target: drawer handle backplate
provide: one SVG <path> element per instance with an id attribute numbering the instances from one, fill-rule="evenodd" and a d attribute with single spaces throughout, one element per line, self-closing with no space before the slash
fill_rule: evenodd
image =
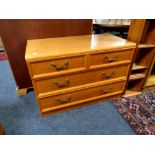
<path id="1" fill-rule="evenodd" d="M 71 96 L 69 95 L 65 98 L 59 98 L 55 100 L 59 103 L 66 103 L 71 101 Z"/>
<path id="2" fill-rule="evenodd" d="M 65 79 L 64 82 L 65 83 L 61 83 L 57 81 L 52 82 L 56 85 L 56 86 L 60 88 L 69 86 L 70 82 L 70 80 L 69 79 Z"/>
<path id="3" fill-rule="evenodd" d="M 102 74 L 104 78 L 111 78 L 115 76 L 115 72 L 113 70 L 110 74 L 103 72 Z"/>
<path id="4" fill-rule="evenodd" d="M 68 60 L 65 60 L 64 62 L 64 66 L 60 66 L 55 64 L 54 62 L 51 62 L 51 66 L 53 66 L 56 71 L 58 71 L 63 70 L 67 68 L 69 63 L 68 64 Z"/>
<path id="5" fill-rule="evenodd" d="M 116 55 L 112 58 L 110 58 L 107 56 L 104 57 L 104 61 L 108 63 L 110 63 L 118 61 L 118 55 Z"/>
<path id="6" fill-rule="evenodd" d="M 101 94 L 104 94 L 112 92 L 112 88 L 109 88 L 105 89 L 100 89 Z"/>

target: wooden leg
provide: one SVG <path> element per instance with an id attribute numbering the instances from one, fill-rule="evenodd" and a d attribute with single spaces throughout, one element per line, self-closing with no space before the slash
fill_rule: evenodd
<path id="1" fill-rule="evenodd" d="M 25 89 L 16 89 L 17 95 L 19 96 L 23 96 L 27 94 L 27 88 L 23 88 Z"/>
<path id="2" fill-rule="evenodd" d="M 3 135 L 4 131 L 2 124 L 0 122 L 0 135 Z"/>
<path id="3" fill-rule="evenodd" d="M 20 89 L 17 87 L 16 90 L 16 92 L 18 96 L 23 96 L 25 95 L 30 91 L 34 89 L 32 87 Z"/>

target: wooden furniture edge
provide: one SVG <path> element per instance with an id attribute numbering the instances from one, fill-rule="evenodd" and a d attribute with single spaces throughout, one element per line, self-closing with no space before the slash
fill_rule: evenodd
<path id="1" fill-rule="evenodd" d="M 33 81 L 34 80 L 39 80 L 48 78 L 52 77 L 56 77 L 60 75 L 60 74 L 63 75 L 71 75 L 75 73 L 85 72 L 89 69 L 84 67 L 83 67 L 82 68 L 67 70 L 56 73 L 58 72 L 54 73 L 56 72 L 54 72 L 37 75 L 31 75 Z M 112 67 L 117 66 L 130 64 L 132 62 L 129 60 L 125 60 L 127 61 L 117 62 L 116 62 L 112 64 L 107 64 L 92 66 L 89 67 L 90 72 L 91 71 L 99 69 L 103 69 Z M 28 64 L 28 62 L 27 63 L 30 67 L 31 65 L 31 63 Z"/>
<path id="2" fill-rule="evenodd" d="M 49 60 L 58 59 L 59 56 L 59 59 L 67 57 L 75 57 L 79 56 L 86 55 L 96 54 L 97 51 L 97 54 L 104 53 L 106 53 L 118 51 L 122 52 L 121 51 L 123 52 L 125 50 L 135 49 L 136 47 L 136 43 L 132 42 L 134 45 L 125 47 L 123 48 L 120 47 L 107 49 L 101 48 L 103 49 L 95 49 L 94 51 L 94 49 L 90 51 L 84 51 L 80 52 L 79 50 L 79 52 L 75 54 L 76 53 L 71 53 L 63 55 L 56 55 L 45 57 L 41 56 L 43 57 L 30 58 L 25 55 L 25 58 L 26 62 L 39 62 Z"/>
<path id="3" fill-rule="evenodd" d="M 16 94 L 19 96 L 25 96 L 27 94 L 28 90 L 33 88 L 34 87 L 23 88 L 19 89 L 21 88 L 16 87 Z"/>
<path id="4" fill-rule="evenodd" d="M 64 90 L 59 90 L 58 92 L 58 90 L 51 93 L 46 92 L 48 93 L 46 93 L 38 94 L 37 97 L 38 99 L 51 97 L 52 96 L 63 94 L 70 92 L 78 91 L 86 89 L 95 87 L 99 86 L 106 85 L 114 83 L 123 82 L 127 80 L 126 77 L 120 77 L 120 78 L 108 80 L 107 81 L 97 82 L 89 84 L 82 85 L 74 87 L 69 88 Z"/>
<path id="5" fill-rule="evenodd" d="M 94 97 L 94 100 L 93 98 L 89 99 L 88 99 L 84 101 L 83 100 L 79 101 L 75 104 L 75 101 L 74 104 L 67 106 L 62 107 L 58 109 L 56 107 L 55 109 L 49 108 L 44 111 L 41 111 L 41 115 L 44 116 L 46 116 L 50 114 L 56 114 L 54 113 L 64 112 L 69 110 L 78 108 L 87 106 L 91 105 L 96 104 L 99 102 L 102 102 L 108 99 L 112 100 L 110 99 L 117 97 L 121 95 L 122 91 L 118 92 L 116 93 L 118 94 L 109 95 L 108 97 L 108 94 L 106 98 L 105 95 L 101 97 L 102 96 L 98 97 Z"/>
<path id="6" fill-rule="evenodd" d="M 1 123 L 0 124 L 0 135 L 3 135 L 4 133 L 4 129 Z"/>

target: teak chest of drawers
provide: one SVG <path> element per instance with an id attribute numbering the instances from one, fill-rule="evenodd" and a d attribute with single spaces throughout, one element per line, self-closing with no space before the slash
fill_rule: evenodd
<path id="1" fill-rule="evenodd" d="M 41 113 L 42 114 L 48 114 L 67 110 L 91 104 L 96 102 L 99 100 L 107 99 L 119 96 L 124 93 L 130 70 L 135 50 L 136 44 L 112 35 L 110 34 L 101 34 L 97 35 L 92 35 L 78 36 L 55 38 L 42 39 L 28 40 L 26 50 L 26 56 L 25 56 L 29 71 L 31 77 Z"/>

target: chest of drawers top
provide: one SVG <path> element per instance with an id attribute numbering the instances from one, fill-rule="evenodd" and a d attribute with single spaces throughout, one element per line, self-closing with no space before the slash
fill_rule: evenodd
<path id="1" fill-rule="evenodd" d="M 58 57 L 63 57 L 81 55 L 93 53 L 101 51 L 102 52 L 107 52 L 112 50 L 116 50 L 130 48 L 135 48 L 136 44 L 132 42 L 126 40 L 107 33 L 103 34 L 87 35 L 80 36 L 62 37 L 54 38 L 40 39 L 28 40 L 27 43 L 25 58 L 27 62 L 30 62 L 43 60 Z"/>

